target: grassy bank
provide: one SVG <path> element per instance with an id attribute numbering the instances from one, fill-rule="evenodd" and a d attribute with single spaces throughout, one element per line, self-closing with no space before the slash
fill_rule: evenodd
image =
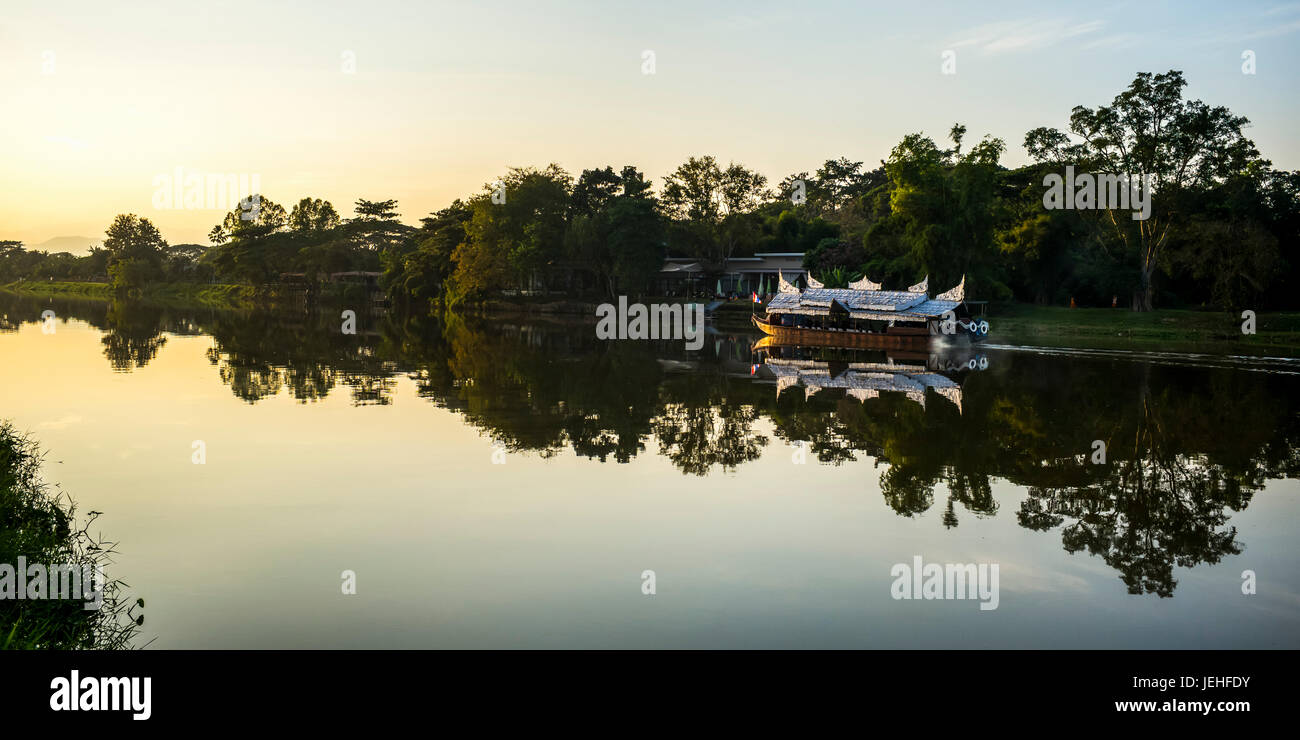
<path id="1" fill-rule="evenodd" d="M 254 305 L 258 297 L 256 289 L 251 286 L 239 285 L 184 283 L 166 283 L 150 286 L 141 294 L 141 299 L 167 305 L 238 309 L 248 308 Z M 10 283 L 0 287 L 4 290 L 25 295 L 46 296 L 108 301 L 115 297 L 110 285 L 103 283 L 26 281 Z"/>
<path id="2" fill-rule="evenodd" d="M 1161 310 L 1143 313 L 1122 309 L 1045 307 L 1021 304 L 992 306 L 987 315 L 992 327 L 989 339 L 991 343 L 1042 346 L 1276 356 L 1300 356 L 1300 313 L 1258 313 L 1255 335 L 1243 335 L 1241 315 L 1218 311 Z"/>

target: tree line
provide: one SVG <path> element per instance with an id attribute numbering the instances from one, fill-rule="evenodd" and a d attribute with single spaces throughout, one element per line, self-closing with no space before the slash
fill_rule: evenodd
<path id="1" fill-rule="evenodd" d="M 909 286 L 928 274 L 935 286 L 949 286 L 966 276 L 969 296 L 1044 304 L 1121 305 L 1147 311 L 1155 307 L 1294 308 L 1297 301 L 1281 289 L 1300 276 L 1300 172 L 1275 170 L 1243 132 L 1250 122 L 1225 108 L 1183 98 L 1186 81 L 1178 70 L 1162 74 L 1141 73 L 1108 105 L 1073 108 L 1066 129 L 1034 128 L 1022 140 L 1033 163 L 1010 169 L 1001 163 L 1007 143 L 989 134 L 968 147 L 966 127 L 956 124 L 942 143 L 922 133 L 906 135 L 875 168 L 845 157 L 827 160 L 813 172 L 792 173 L 772 186 L 767 177 L 735 162 L 724 165 L 712 156 L 690 157 L 656 188 L 635 166 L 585 169 L 575 178 L 559 166 L 514 168 L 496 181 L 409 226 L 401 222 L 395 200 L 357 200 L 352 218 L 342 218 L 329 201 L 305 197 L 289 210 L 259 195 L 256 209 L 234 209 L 208 235 L 212 246 L 168 245 L 147 218 L 120 214 L 109 228 L 103 247 L 84 257 L 26 251 L 18 242 L 0 242 L 0 280 L 103 277 L 128 293 L 157 280 L 197 280 L 269 285 L 291 274 L 313 282 L 338 271 L 382 272 L 381 284 L 398 305 L 413 309 L 476 304 L 509 289 L 564 293 L 576 297 L 648 294 L 667 255 L 693 258 L 705 267 L 708 286 L 730 258 L 765 252 L 804 252 L 806 269 L 833 288 L 863 276 L 890 286 Z M 1127 210 L 1092 207 L 1047 208 L 1045 183 L 1068 166 L 1080 172 L 1138 174 L 1150 179 L 1150 217 L 1135 220 Z"/>

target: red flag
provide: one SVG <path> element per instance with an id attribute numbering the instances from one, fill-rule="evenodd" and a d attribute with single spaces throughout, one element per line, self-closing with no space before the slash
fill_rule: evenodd
<path id="1" fill-rule="evenodd" d="M 760 303 L 759 297 L 758 296 L 756 292 L 752 293 L 752 299 L 754 303 Z"/>

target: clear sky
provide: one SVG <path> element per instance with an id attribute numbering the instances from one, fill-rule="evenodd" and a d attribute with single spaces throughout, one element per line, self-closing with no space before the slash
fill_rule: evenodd
<path id="1" fill-rule="evenodd" d="M 1300 2 L 951 3 L 616 1 L 496 2 L 131 2 L 2 0 L 0 24 L 0 237 L 34 244 L 64 234 L 100 238 L 115 213 L 132 212 L 151 218 L 171 243 L 200 242 L 221 218 L 221 210 L 154 208 L 155 178 L 173 173 L 258 175 L 265 196 L 287 206 L 302 196 L 325 197 L 347 216 L 355 199 L 396 199 L 408 224 L 489 182 L 511 166 L 559 164 L 575 174 L 587 167 L 635 164 L 657 181 L 689 156 L 706 154 L 743 163 L 775 180 L 841 156 L 876 164 L 904 134 L 921 130 L 939 139 L 958 120 L 977 138 L 989 132 L 1008 141 L 1007 165 L 1024 163 L 1023 133 L 1039 125 L 1065 126 L 1072 106 L 1106 104 L 1140 71 L 1183 70 L 1190 95 L 1251 118 L 1251 136 L 1276 167 L 1298 169 L 1296 70 L 1300 69 Z M 955 51 L 956 75 L 941 74 L 943 51 Z M 1256 74 L 1242 74 L 1244 50 L 1254 51 Z M 646 50 L 654 51 L 654 74 L 643 74 Z"/>

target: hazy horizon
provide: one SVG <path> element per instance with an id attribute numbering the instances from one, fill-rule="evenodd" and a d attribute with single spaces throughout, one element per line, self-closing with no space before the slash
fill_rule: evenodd
<path id="1" fill-rule="evenodd" d="M 1024 165 L 1023 135 L 1036 126 L 1066 127 L 1072 106 L 1108 104 L 1140 72 L 1184 71 L 1188 95 L 1250 118 L 1249 136 L 1278 169 L 1300 169 L 1300 148 L 1288 126 L 1298 115 L 1289 71 L 1297 60 L 1300 3 L 1176 3 L 1049 9 L 1021 1 L 993 10 L 953 3 L 947 9 L 819 3 L 812 5 L 665 2 L 613 9 L 586 1 L 556 5 L 439 3 L 417 8 L 380 1 L 361 8 L 334 2 L 273 7 L 239 2 L 218 11 L 144 2 L 132 13 L 78 1 L 69 9 L 35 5 L 7 10 L 0 22 L 0 78 L 9 111 L 0 148 L 0 237 L 35 245 L 72 234 L 98 241 L 116 213 L 135 213 L 153 220 L 170 243 L 203 243 L 226 209 L 158 209 L 152 204 L 156 177 L 174 172 L 258 175 L 263 195 L 287 207 L 303 196 L 326 198 L 346 217 L 357 199 L 396 199 L 406 224 L 470 194 L 514 166 L 558 164 L 576 176 L 584 168 L 634 164 L 658 184 L 687 157 L 707 154 L 748 165 L 775 182 L 842 156 L 876 165 L 905 134 L 921 131 L 941 142 L 954 122 L 965 124 L 970 142 L 990 133 L 1007 141 L 1006 166 Z M 956 53 L 956 74 L 941 74 L 941 54 Z M 1255 53 L 1256 74 L 1243 74 L 1241 54 Z M 654 51 L 654 74 L 643 74 L 646 50 Z"/>

